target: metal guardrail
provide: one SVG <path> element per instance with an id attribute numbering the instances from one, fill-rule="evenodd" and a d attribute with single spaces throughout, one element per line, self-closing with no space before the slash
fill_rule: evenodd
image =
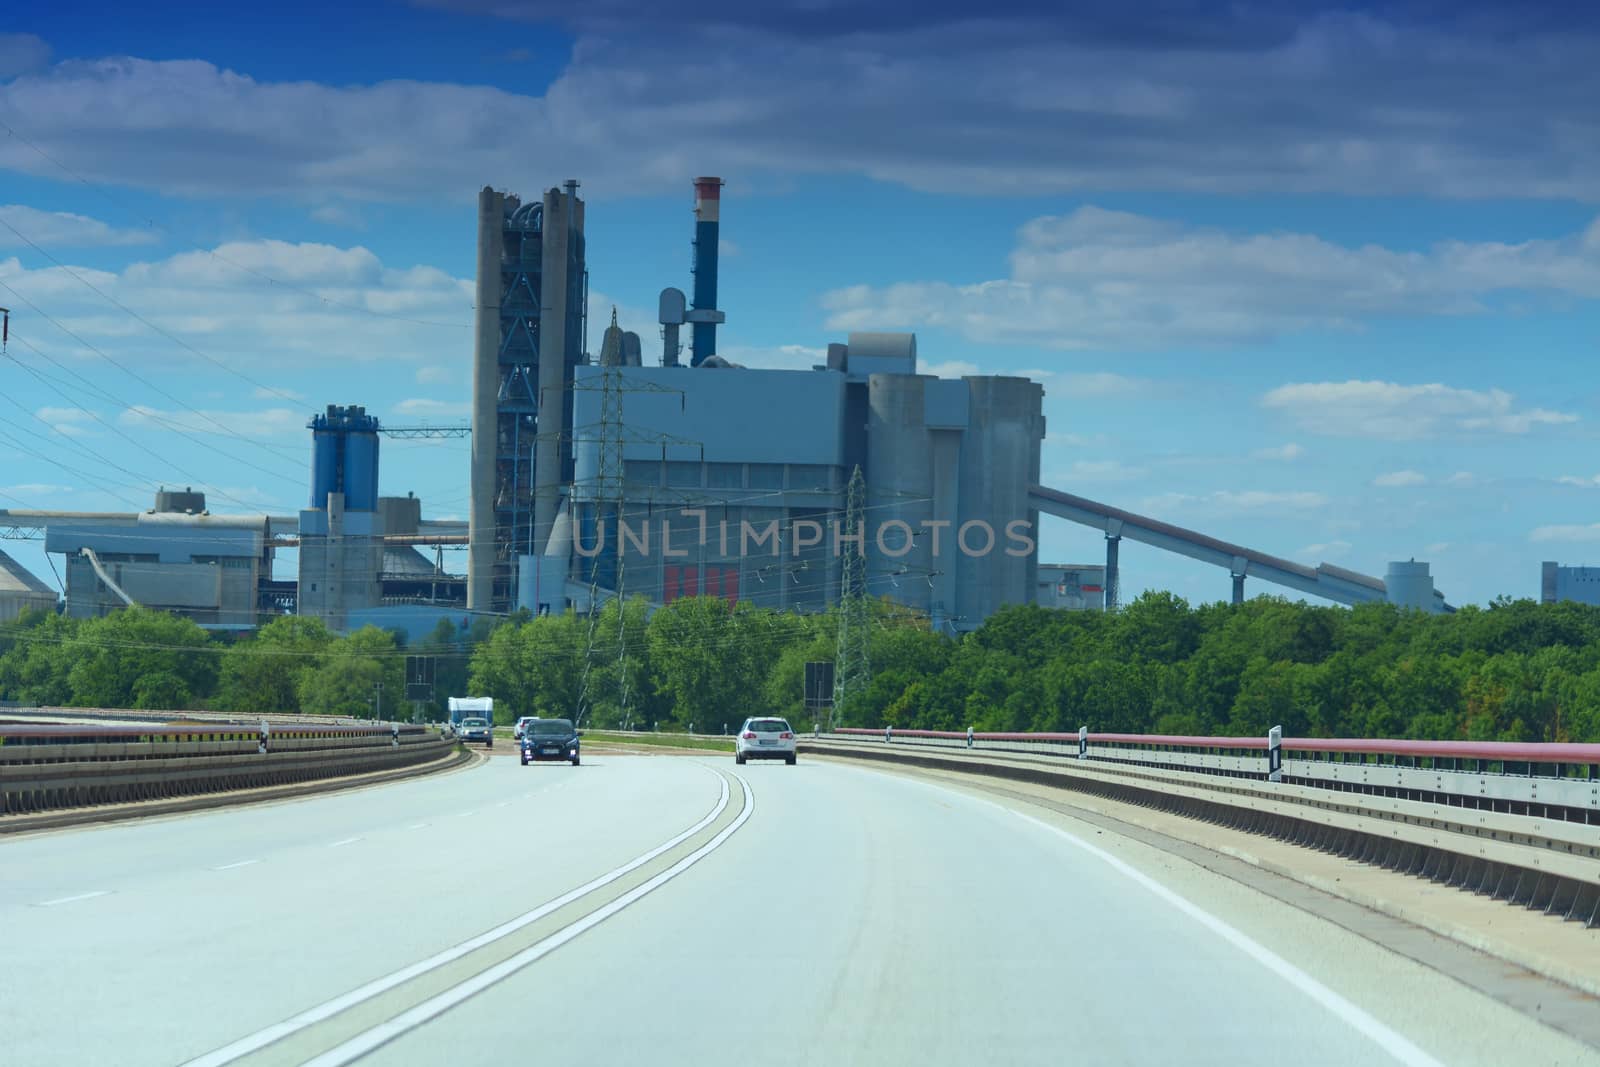
<path id="1" fill-rule="evenodd" d="M 1248 778 L 1458 805 L 1480 809 L 1600 825 L 1600 744 L 1427 741 L 1395 739 L 1348 739 L 1142 735 L 1106 733 L 1013 733 L 841 728 L 831 737 L 889 739 L 896 743 L 1050 754 L 1089 760 Z"/>
<path id="2" fill-rule="evenodd" d="M 1106 734 L 1037 734 L 904 730 L 844 729 L 802 738 L 811 751 L 1033 781 L 1179 813 L 1412 874 L 1597 927 L 1600 918 L 1600 745 L 1340 739 L 1241 738 Z"/>
<path id="3" fill-rule="evenodd" d="M 424 727 L 399 723 L 352 726 L 323 723 L 289 725 L 262 721 L 253 726 L 174 723 L 143 725 L 25 725 L 0 727 L 0 824 L 11 815 L 287 784 L 416 766 L 448 755 L 455 746 Z"/>

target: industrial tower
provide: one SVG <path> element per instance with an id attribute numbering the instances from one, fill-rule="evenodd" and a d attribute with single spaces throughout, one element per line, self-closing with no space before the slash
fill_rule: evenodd
<path id="1" fill-rule="evenodd" d="M 530 568 L 545 550 L 558 511 L 560 486 L 571 481 L 573 464 L 570 442 L 559 432 L 570 425 L 572 368 L 584 359 L 587 291 L 583 202 L 577 196 L 577 181 L 568 181 L 563 189 L 550 188 L 540 202 L 521 203 L 520 198 L 485 187 L 480 193 L 476 325 L 472 414 L 471 507 L 469 516 L 468 609 L 503 614 L 517 607 L 519 569 Z"/>

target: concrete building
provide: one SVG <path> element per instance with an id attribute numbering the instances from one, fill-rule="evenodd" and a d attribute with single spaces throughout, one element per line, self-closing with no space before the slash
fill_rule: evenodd
<path id="1" fill-rule="evenodd" d="M 25 610 L 33 610 L 55 612 L 59 599 L 56 591 L 35 576 L 4 551 L 0 551 L 0 623 L 14 620 Z"/>
<path id="2" fill-rule="evenodd" d="M 1098 564 L 1041 564 L 1037 566 L 1034 603 L 1047 608 L 1070 610 L 1103 610 L 1104 604 L 1105 566 Z"/>
<path id="3" fill-rule="evenodd" d="M 606 432 L 619 436 L 621 513 L 627 532 L 620 559 L 624 590 L 664 604 L 680 596 L 712 595 L 801 611 L 823 610 L 839 598 L 842 555 L 852 548 L 845 516 L 850 473 L 859 466 L 865 478 L 863 534 L 869 594 L 892 599 L 927 614 L 938 627 L 956 631 L 972 630 L 1003 604 L 1029 602 L 1035 582 L 1037 513 L 1028 506 L 1028 488 L 1037 480 L 1044 427 L 1041 386 L 1020 378 L 974 377 L 952 380 L 917 374 L 915 336 L 907 334 L 851 334 L 847 344 L 830 345 L 828 364 L 806 371 L 745 369 L 709 355 L 700 365 L 614 369 L 625 429 L 604 430 L 605 367 L 580 366 L 576 371 L 575 536 L 571 556 L 561 562 L 570 584 L 615 588 L 618 534 L 615 522 L 599 522 L 609 498 L 600 491 Z M 558 570 L 547 570 L 534 610 L 561 610 L 566 600 Z"/>
<path id="4" fill-rule="evenodd" d="M 1600 605 L 1600 567 L 1574 566 L 1564 566 L 1552 561 L 1542 562 L 1540 600 L 1544 603 L 1553 603 L 1565 600 L 1570 600 L 1589 605 Z"/>
<path id="5" fill-rule="evenodd" d="M 479 200 L 476 330 L 473 369 L 471 491 L 467 601 L 473 611 L 508 612 L 517 605 L 519 565 L 529 568 L 546 547 L 555 521 L 560 486 L 572 479 L 571 443 L 565 432 L 571 425 L 571 371 L 585 356 L 587 291 L 583 201 L 576 196 L 578 182 L 568 181 L 563 189 L 550 188 L 541 200 L 523 204 L 518 197 L 484 187 Z"/>
<path id="6" fill-rule="evenodd" d="M 349 613 L 379 605 L 382 593 L 380 581 L 384 549 L 383 513 L 378 509 L 379 421 L 362 407 L 329 405 L 324 413 L 314 417 L 309 424 L 313 432 L 313 455 L 310 506 L 300 512 L 297 614 L 320 617 L 333 630 L 345 630 Z"/>
<path id="7" fill-rule="evenodd" d="M 126 517 L 127 523 L 66 519 L 46 526 L 45 549 L 65 554 L 66 615 L 76 618 L 95 618 L 132 604 L 180 614 L 209 629 L 250 629 L 256 624 L 259 589 L 263 577 L 271 575 L 272 549 L 268 515 L 215 516 L 206 511 L 204 494 L 187 490 L 181 493 L 161 490 L 153 510 Z"/>

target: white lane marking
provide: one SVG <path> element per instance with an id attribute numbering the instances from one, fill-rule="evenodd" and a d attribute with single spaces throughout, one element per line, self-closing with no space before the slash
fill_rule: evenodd
<path id="1" fill-rule="evenodd" d="M 680 844 L 714 822 L 729 803 L 730 791 L 726 779 L 717 774 L 720 785 L 719 799 L 711 811 L 695 824 L 661 845 L 625 864 L 520 916 L 460 944 L 351 991 L 186 1063 L 180 1067 L 221 1067 L 400 985 L 418 976 L 445 965 L 541 919 L 580 898 L 620 878 Z"/>
<path id="2" fill-rule="evenodd" d="M 425 822 L 419 822 L 406 827 L 407 830 L 415 830 L 427 827 L 429 824 Z"/>
<path id="3" fill-rule="evenodd" d="M 1198 906 L 1122 860 L 1050 823 L 991 801 L 983 800 L 1017 817 L 1055 834 L 1070 844 L 1093 855 L 1179 911 L 1198 922 L 1295 987 L 1379 1046 L 1398 1062 L 1414 1067 L 1443 1067 L 1442 1063 L 1386 1024 L 1241 931 Z"/>
<path id="4" fill-rule="evenodd" d="M 40 902 L 37 906 L 42 907 L 51 907 L 59 905 L 108 895 L 110 891 L 93 891 Z"/>
<path id="5" fill-rule="evenodd" d="M 503 808 L 509 806 L 510 802 L 508 801 L 503 801 L 493 805 L 497 808 Z"/>
<path id="6" fill-rule="evenodd" d="M 753 815 L 754 797 L 747 781 L 736 774 L 744 796 L 744 807 L 738 817 L 711 840 L 664 871 L 593 912 L 552 934 L 497 965 L 470 978 L 384 1023 L 364 1032 L 306 1063 L 302 1067 L 343 1067 L 433 1019 L 480 992 L 523 969 L 654 891 L 694 865 L 725 843 Z"/>
<path id="7" fill-rule="evenodd" d="M 344 839 L 333 843 L 327 847 L 340 847 L 358 842 L 363 839 L 359 836 Z"/>
<path id="8" fill-rule="evenodd" d="M 249 859 L 211 868 L 215 871 L 222 871 L 235 869 L 255 864 L 261 862 L 259 859 Z"/>
<path id="9" fill-rule="evenodd" d="M 475 810 L 459 813 L 457 817 L 466 818 L 477 814 L 476 809 Z"/>

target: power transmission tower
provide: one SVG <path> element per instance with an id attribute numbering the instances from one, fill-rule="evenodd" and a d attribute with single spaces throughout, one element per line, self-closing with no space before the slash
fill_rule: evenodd
<path id="1" fill-rule="evenodd" d="M 866 593 L 866 563 L 863 543 L 852 541 L 841 562 L 841 592 L 833 703 L 830 713 L 829 730 L 833 728 L 833 717 L 848 698 L 864 691 L 870 680 L 870 666 L 868 653 L 869 609 Z M 851 536 L 864 532 L 865 488 L 861 468 L 857 464 L 848 483 L 845 517 L 846 533 Z"/>

